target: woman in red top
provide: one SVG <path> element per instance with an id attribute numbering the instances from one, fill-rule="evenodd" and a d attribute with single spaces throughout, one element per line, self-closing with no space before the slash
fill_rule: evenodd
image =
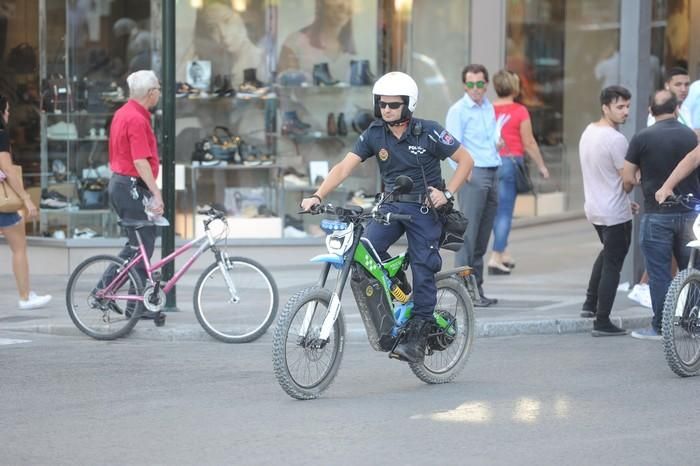
<path id="1" fill-rule="evenodd" d="M 549 173 L 533 135 L 531 122 L 529 114 L 525 106 L 514 102 L 520 91 L 519 78 L 515 73 L 502 70 L 494 75 L 493 80 L 494 88 L 498 97 L 493 103 L 497 120 L 503 121 L 501 135 L 504 143 L 500 151 L 502 159 L 502 165 L 499 169 L 499 185 L 498 189 L 499 201 L 493 229 L 494 233 L 494 241 L 492 254 L 488 263 L 489 274 L 509 274 L 515 264 L 506 249 L 511 226 L 514 206 L 517 194 L 516 189 L 516 176 L 517 164 L 524 164 L 524 156 L 526 152 L 535 162 L 540 173 L 545 179 L 549 178 Z"/>

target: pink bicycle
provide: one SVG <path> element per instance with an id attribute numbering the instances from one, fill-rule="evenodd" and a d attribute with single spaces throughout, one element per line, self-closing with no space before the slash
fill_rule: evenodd
<path id="1" fill-rule="evenodd" d="M 84 334 L 99 340 L 111 340 L 125 336 L 132 330 L 145 310 L 156 313 L 155 325 L 162 325 L 164 319 L 161 312 L 166 302 L 166 295 L 201 255 L 209 249 L 213 252 L 215 261 L 204 270 L 195 285 L 193 299 L 195 315 L 205 331 L 218 340 L 228 343 L 240 343 L 253 341 L 262 335 L 275 319 L 278 303 L 278 289 L 270 273 L 259 263 L 243 257 L 231 257 L 218 245 L 227 235 L 228 226 L 225 214 L 215 209 L 199 212 L 206 215 L 204 222 L 204 235 L 189 242 L 153 265 L 149 261 L 138 230 L 153 223 L 146 221 L 121 221 L 122 227 L 134 230 L 139 243 L 139 253 L 127 261 L 112 255 L 100 255 L 89 258 L 76 267 L 70 277 L 66 292 L 66 304 L 71 319 Z M 162 282 L 160 268 L 196 246 L 196 251 L 168 282 Z M 144 261 L 147 278 L 145 283 L 134 267 Z M 220 233 L 214 234 L 209 225 L 216 221 L 224 222 Z"/>

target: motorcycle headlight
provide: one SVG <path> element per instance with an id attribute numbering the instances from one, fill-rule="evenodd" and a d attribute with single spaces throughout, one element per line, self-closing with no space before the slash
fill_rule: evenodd
<path id="1" fill-rule="evenodd" d="M 349 224 L 343 229 L 334 231 L 326 237 L 326 244 L 328 252 L 333 254 L 342 255 L 351 247 L 353 239 L 353 225 Z"/>

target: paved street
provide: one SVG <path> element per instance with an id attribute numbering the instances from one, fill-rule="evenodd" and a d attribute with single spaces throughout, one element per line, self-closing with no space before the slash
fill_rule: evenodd
<path id="1" fill-rule="evenodd" d="M 692 415 L 699 379 L 679 379 L 667 368 L 659 344 L 624 338 L 593 339 L 587 334 L 482 338 L 477 341 L 466 369 L 453 384 L 431 387 L 417 380 L 403 363 L 392 361 L 359 342 L 349 344 L 337 380 L 320 400 L 303 402 L 292 400 L 278 387 L 271 370 L 269 334 L 253 344 L 227 345 L 215 342 L 159 342 L 129 339 L 107 344 L 88 339 L 2 331 L 0 335 L 0 413 L 0 439 L 3 464 L 355 464 L 695 464 L 697 455 L 691 443 L 700 427 L 700 419 Z M 10 339 L 30 340 L 24 343 L 4 344 Z"/>
<path id="2" fill-rule="evenodd" d="M 514 230 L 511 245 L 519 265 L 510 277 L 487 277 L 487 293 L 502 300 L 495 307 L 476 310 L 478 337 L 466 370 L 449 386 L 426 386 L 403 365 L 369 349 L 360 320 L 351 299 L 344 299 L 349 343 L 336 381 L 320 400 L 301 402 L 290 399 L 275 382 L 271 361 L 271 332 L 251 344 L 227 345 L 215 341 L 200 328 L 192 312 L 191 296 L 196 272 L 177 288 L 180 312 L 169 313 L 167 326 L 159 328 L 144 320 L 127 339 L 100 343 L 78 333 L 67 316 L 63 295 L 67 276 L 35 276 L 33 282 L 56 297 L 47 309 L 20 312 L 14 305 L 16 294 L 9 274 L 0 291 L 0 463 L 5 464 L 370 464 L 694 464 L 697 455 L 689 444 L 700 424 L 692 415 L 699 378 L 679 379 L 667 368 L 660 344 L 626 338 L 591 338 L 591 320 L 578 317 L 591 264 L 599 246 L 591 226 L 579 220 Z M 280 289 L 282 305 L 292 293 L 315 280 L 319 268 L 304 264 L 308 257 L 322 251 L 321 246 L 297 250 L 292 247 L 274 252 L 287 262 L 282 264 L 270 256 L 255 257 L 271 268 Z M 619 292 L 612 315 L 629 328 L 648 324 L 650 313 Z M 452 266 L 452 256 L 445 255 L 445 266 Z"/>

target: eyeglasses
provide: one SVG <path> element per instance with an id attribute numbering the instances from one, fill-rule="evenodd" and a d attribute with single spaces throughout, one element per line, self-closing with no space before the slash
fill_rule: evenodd
<path id="1" fill-rule="evenodd" d="M 486 85 L 485 81 L 479 81 L 473 82 L 468 80 L 465 84 L 468 89 L 472 89 L 475 87 L 479 89 L 483 89 Z"/>
<path id="2" fill-rule="evenodd" d="M 394 110 L 399 108 L 404 104 L 401 102 L 389 102 L 379 101 L 378 106 L 383 109 L 387 107 Z"/>
<path id="3" fill-rule="evenodd" d="M 151 90 L 156 90 L 160 92 L 161 92 L 161 87 L 155 87 L 150 89 Z"/>

